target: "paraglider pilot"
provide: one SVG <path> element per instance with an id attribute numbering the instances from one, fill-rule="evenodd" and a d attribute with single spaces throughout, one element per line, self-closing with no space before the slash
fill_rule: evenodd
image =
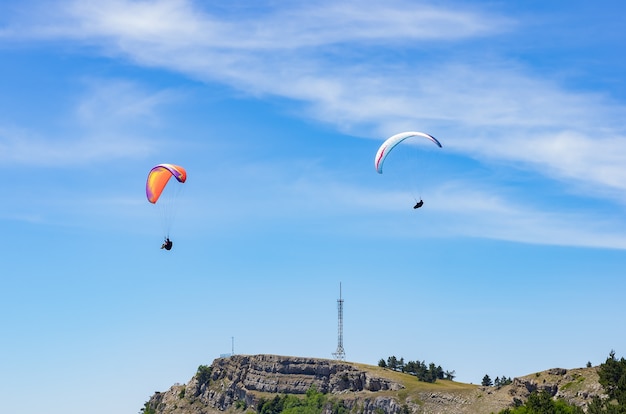
<path id="1" fill-rule="evenodd" d="M 172 246 L 173 246 L 173 242 L 167 237 L 161 247 L 161 249 L 171 250 Z"/>
<path id="2" fill-rule="evenodd" d="M 422 207 L 423 203 L 423 202 L 420 198 L 420 201 L 416 203 L 414 207 L 412 208 L 417 209 L 421 207 Z"/>

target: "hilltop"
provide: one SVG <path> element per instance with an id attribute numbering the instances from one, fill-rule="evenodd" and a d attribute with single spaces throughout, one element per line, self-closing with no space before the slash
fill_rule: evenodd
<path id="1" fill-rule="evenodd" d="M 555 397 L 561 398 L 584 408 L 593 397 L 602 395 L 602 388 L 598 381 L 597 367 L 569 369 L 555 368 L 513 379 L 511 384 L 500 387 L 487 387 L 444 380 L 433 383 L 420 382 L 414 376 L 371 365 L 324 359 L 270 355 L 235 355 L 230 357 L 217 359 L 209 366 L 201 366 L 188 383 L 183 385 L 177 384 L 164 392 L 156 392 L 145 405 L 144 412 L 158 414 L 179 414 L 254 413 L 259 402 L 271 400 L 278 395 L 295 395 L 302 396 L 312 387 L 327 395 L 330 403 L 345 407 L 347 412 L 370 414 L 403 414 L 407 413 L 422 414 L 432 413 L 447 414 L 491 414 L 525 401 L 533 390 L 546 390 Z"/>

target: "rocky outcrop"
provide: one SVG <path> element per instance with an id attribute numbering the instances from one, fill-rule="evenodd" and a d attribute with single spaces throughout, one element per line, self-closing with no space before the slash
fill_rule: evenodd
<path id="1" fill-rule="evenodd" d="M 557 368 L 514 379 L 511 384 L 499 387 L 489 387 L 458 383 L 451 381 L 438 381 L 434 384 L 420 382 L 414 377 L 381 368 L 332 360 L 271 355 L 236 355 L 229 357 L 216 359 L 210 367 L 203 367 L 186 385 L 175 385 L 165 392 L 156 392 L 146 404 L 144 411 L 154 414 L 253 414 L 262 400 L 268 401 L 280 395 L 303 395 L 312 387 L 328 396 L 325 414 L 331 414 L 333 404 L 343 407 L 347 412 L 362 414 L 488 414 L 497 412 L 524 402 L 532 392 L 545 390 L 555 398 L 560 398 L 586 409 L 587 404 L 596 396 L 604 399 L 596 368 L 565 369 Z"/>
<path id="2" fill-rule="evenodd" d="M 403 386 L 383 378 L 373 377 L 366 372 L 358 369 L 352 365 L 338 361 L 310 358 L 275 356 L 277 355 L 262 355 L 250 356 L 236 355 L 231 357 L 218 359 L 213 363 L 211 381 L 227 380 L 237 384 L 240 388 L 251 391 L 286 394 L 303 394 L 313 386 L 322 393 L 339 393 L 343 391 L 367 391 L 398 390 Z"/>
<path id="3" fill-rule="evenodd" d="M 164 393 L 156 393 L 147 404 L 155 413 L 188 414 L 196 413 L 200 414 L 226 411 L 234 407 L 255 407 L 262 395 L 291 394 L 304 394 L 312 387 L 325 394 L 364 393 L 374 393 L 382 391 L 399 391 L 404 385 L 386 378 L 375 376 L 364 370 L 357 369 L 355 365 L 338 361 L 321 359 L 270 355 L 235 355 L 230 357 L 216 359 L 210 367 L 210 375 L 204 378 L 196 374 L 187 385 L 177 385 Z M 346 399 L 342 403 L 347 407 L 359 406 L 359 411 L 365 414 L 370 414 L 381 410 L 386 413 L 399 413 L 402 407 L 394 398 L 362 395 L 355 399 Z"/>
<path id="4" fill-rule="evenodd" d="M 563 368 L 554 368 L 548 370 L 524 377 L 514 379 L 512 384 L 507 389 L 508 394 L 518 400 L 523 401 L 533 392 L 537 392 L 546 391 L 555 398 L 561 399 L 584 408 L 595 397 L 605 398 L 605 395 L 599 381 L 596 368 L 581 369 L 581 368 L 568 370 Z"/>

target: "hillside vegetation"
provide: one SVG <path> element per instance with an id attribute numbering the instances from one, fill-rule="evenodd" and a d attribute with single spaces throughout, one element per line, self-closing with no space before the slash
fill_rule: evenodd
<path id="1" fill-rule="evenodd" d="M 563 414 L 583 412 L 590 414 L 626 413 L 626 411 L 609 411 L 621 408 L 622 399 L 626 400 L 626 392 L 620 392 L 619 382 L 626 384 L 626 360 L 617 361 L 612 353 L 605 364 L 598 367 L 568 369 L 556 368 L 516 378 L 506 385 L 497 387 L 461 383 L 450 380 L 438 380 L 433 383 L 420 381 L 415 376 L 377 366 L 322 359 L 268 355 L 245 356 L 241 355 L 217 359 L 209 366 L 202 366 L 186 385 L 175 385 L 165 392 L 156 392 L 142 408 L 143 414 L 235 414 L 321 413 L 406 414 L 438 413 L 443 414 L 489 414 L 493 413 L 530 414 L 543 412 L 532 410 L 557 401 L 565 407 L 572 407 L 578 410 L 560 411 L 550 408 L 549 412 Z M 529 399 L 530 395 L 541 395 L 543 399 Z M 534 404 L 535 408 L 526 406 L 527 402 Z"/>

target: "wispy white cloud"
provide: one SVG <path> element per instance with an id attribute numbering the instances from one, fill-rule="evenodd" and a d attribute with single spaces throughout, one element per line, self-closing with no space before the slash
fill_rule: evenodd
<path id="1" fill-rule="evenodd" d="M 121 56 L 139 64 L 169 69 L 206 82 L 222 82 L 247 94 L 279 96 L 304 103 L 305 115 L 330 124 L 348 133 L 380 139 L 404 129 L 423 129 L 438 135 L 447 151 L 490 163 L 506 163 L 576 186 L 593 188 L 593 194 L 621 200 L 626 174 L 626 131 L 620 121 L 626 114 L 626 107 L 605 94 L 569 90 L 556 79 L 548 77 L 504 56 L 438 52 L 438 47 L 471 47 L 471 41 L 506 35 L 525 23 L 484 9 L 399 1 L 371 2 L 325 2 L 313 4 L 286 3 L 277 8 L 263 4 L 248 12 L 217 12 L 196 1 L 137 1 L 113 0 L 93 3 L 76 1 L 59 3 L 57 8 L 33 18 L 21 31 L 6 25 L 0 39 L 70 40 L 97 47 L 106 54 Z M 587 240 L 585 245 L 623 246 L 623 240 L 598 216 L 586 227 L 573 230 L 568 223 L 580 221 L 579 213 L 562 214 L 514 208 L 514 203 L 482 193 L 477 197 L 465 194 L 463 199 L 490 200 L 490 204 L 454 212 L 461 216 L 474 212 L 457 230 L 525 241 L 562 243 L 568 240 Z M 147 113 L 164 98 L 156 95 L 118 109 L 117 115 Z M 93 120 L 94 101 L 84 103 L 79 113 Z M 451 192 L 439 205 L 455 205 Z M 596 232 L 612 242 L 593 241 Z M 93 99 L 107 103 L 106 92 Z M 526 235 L 518 231 L 520 227 L 527 228 Z M 100 152 L 114 151 L 101 147 Z"/>
<path id="2" fill-rule="evenodd" d="M 159 122 L 158 114 L 161 107 L 175 101 L 180 97 L 178 93 L 172 90 L 163 90 L 151 91 L 140 87 L 137 83 L 126 80 L 104 79 L 91 79 L 85 81 L 88 92 L 81 97 L 76 107 L 76 112 L 80 121 L 91 126 L 102 122 L 116 124 L 140 120 L 154 124 Z"/>
<path id="3" fill-rule="evenodd" d="M 477 139 L 475 144 L 484 144 L 485 148 L 481 152 L 481 156 L 502 162 L 522 163 L 526 168 L 541 172 L 542 174 L 559 180 L 572 182 L 580 186 L 583 191 L 596 195 L 607 196 L 626 203 L 623 193 L 626 188 L 626 134 L 617 136 L 617 130 L 611 131 L 605 135 L 593 130 L 572 130 L 565 128 L 549 133 L 529 130 L 524 137 L 519 135 L 525 131 L 515 131 L 511 136 L 491 141 Z"/>
<path id="4" fill-rule="evenodd" d="M 608 216 L 589 207 L 585 208 L 571 207 L 542 207 L 522 199 L 516 202 L 490 189 L 484 189 L 464 182 L 447 183 L 429 198 L 429 204 L 440 214 L 445 215 L 446 220 L 437 220 L 439 233 L 450 235 L 454 234 L 472 237 L 483 237 L 524 243 L 602 248 L 626 249 L 626 226 L 618 216 Z"/>
<path id="5" fill-rule="evenodd" d="M 43 136 L 27 130 L 20 130 L 12 128 L 0 128 L 0 160 L 6 164 L 20 164 L 32 166 L 72 166 L 78 164 L 82 164 L 136 156 L 150 153 L 151 147 L 147 140 L 125 140 L 121 137 L 110 135 L 91 135 L 72 139 L 47 136 Z"/>
<path id="6" fill-rule="evenodd" d="M 56 10 L 40 11 L 47 19 L 34 19 L 37 25 L 21 32 L 21 36 L 48 37 L 64 36 L 88 40 L 94 37 L 117 39 L 120 45 L 135 43 L 173 48 L 190 47 L 218 48 L 242 50 L 266 50 L 297 49 L 315 46 L 360 42 L 396 42 L 405 43 L 414 41 L 451 40 L 480 36 L 508 29 L 514 21 L 503 17 L 475 11 L 467 7 L 446 8 L 429 4 L 403 1 L 356 1 L 304 3 L 282 3 L 278 6 L 259 4 L 254 14 L 238 13 L 234 15 L 212 13 L 200 3 L 184 0 L 131 1 L 125 0 L 109 0 L 91 4 L 79 1 L 60 2 Z"/>
<path id="7" fill-rule="evenodd" d="M 302 75 L 301 70 L 312 65 L 310 75 L 319 75 L 320 68 L 316 68 L 315 60 L 330 54 L 334 61 L 359 46 L 365 48 L 413 45 L 417 42 L 448 42 L 474 38 L 509 30 L 514 23 L 509 19 L 461 7 L 454 9 L 403 1 L 331 2 L 281 4 L 279 8 L 260 6 L 255 14 L 212 14 L 199 3 L 173 0 L 145 1 L 109 0 L 91 4 L 80 1 L 59 2 L 58 7 L 42 9 L 6 28 L 4 37 L 8 39 L 75 40 L 101 47 L 108 52 L 120 54 L 139 62 L 178 70 L 208 79 L 229 79 L 265 93 L 282 93 L 275 90 L 277 70 L 288 73 L 295 68 L 294 76 Z M 272 74 L 269 85 L 256 85 L 260 78 Z"/>
<path id="8" fill-rule="evenodd" d="M 386 189 L 375 191 L 369 188 L 340 183 L 331 179 L 323 180 L 318 176 L 316 180 L 310 180 L 292 187 L 292 191 L 282 192 L 288 195 L 284 199 L 287 212 L 281 210 L 284 220 L 289 222 L 296 211 L 306 216 L 309 211 L 315 211 L 317 216 L 325 212 L 329 215 L 351 217 L 343 223 L 333 220 L 333 230 L 341 234 L 349 228 L 349 234 L 361 234 L 365 237 L 420 239 L 458 237 L 487 238 L 521 243 L 594 248 L 626 249 L 626 224 L 622 222 L 620 212 L 608 214 L 583 206 L 546 206 L 528 199 L 508 195 L 486 184 L 482 185 L 466 180 L 448 181 L 432 188 L 427 197 L 425 206 L 417 211 L 412 209 L 413 201 L 405 191 Z"/>
<path id="9" fill-rule="evenodd" d="M 64 2 L 57 18 L 32 30 L 36 35 L 72 38 L 100 46 L 138 62 L 174 70 L 208 81 L 223 81 L 247 93 L 276 95 L 307 103 L 310 116 L 338 126 L 347 132 L 382 137 L 405 128 L 415 129 L 416 124 L 444 136 L 448 149 L 486 160 L 501 160 L 517 162 L 554 178 L 621 189 L 622 178 L 626 173 L 621 154 L 626 152 L 622 127 L 614 121 L 623 118 L 626 109 L 601 95 L 568 91 L 552 80 L 543 78 L 516 64 L 498 60 L 463 62 L 461 57 L 449 56 L 434 62 L 420 58 L 420 44 L 431 47 L 438 42 L 465 42 L 473 38 L 500 34 L 522 23 L 485 11 L 400 2 L 330 2 L 313 5 L 289 4 L 278 9 L 260 7 L 251 15 L 220 16 L 191 1 L 134 2 L 114 0 L 99 3 Z M 411 51 L 400 60 L 389 58 L 382 50 L 389 47 Z M 601 150 L 579 152 L 580 145 Z M 610 148 L 597 145 L 598 140 L 611 142 Z M 557 155 L 554 150 L 555 143 L 561 143 Z"/>
<path id="10" fill-rule="evenodd" d="M 504 191 L 486 182 L 476 182 L 469 178 L 445 179 L 426 188 L 425 206 L 418 211 L 412 210 L 413 198 L 406 190 L 386 186 L 384 177 L 376 175 L 372 168 L 372 182 L 377 182 L 377 188 L 363 183 L 341 181 L 322 165 L 306 165 L 302 159 L 287 162 L 267 164 L 249 164 L 244 167 L 224 167 L 218 181 L 202 184 L 221 194 L 218 200 L 211 195 L 205 200 L 201 194 L 195 194 L 193 203 L 185 206 L 188 219 L 199 225 L 215 228 L 224 227 L 235 232 L 237 227 L 252 229 L 269 227 L 286 232 L 296 228 L 300 231 L 358 235 L 368 238 L 410 239 L 460 237 L 488 238 L 522 243 L 599 248 L 626 249 L 626 226 L 619 212 L 598 211 L 591 205 L 555 206 L 513 191 Z M 250 199 L 254 200 L 254 214 L 250 213 Z"/>
<path id="11" fill-rule="evenodd" d="M 0 125 L 0 160 L 6 164 L 20 164 L 34 166 L 57 166 L 65 167 L 112 160 L 145 157 L 153 153 L 158 146 L 158 138 L 148 137 L 134 131 L 136 123 L 159 125 L 158 113 L 162 106 L 179 98 L 173 91 L 154 91 L 144 90 L 137 85 L 127 81 L 106 79 L 91 79 L 86 82 L 86 92 L 78 99 L 74 108 L 70 109 L 63 127 L 56 125 L 50 125 L 46 128 L 37 130 L 22 126 Z"/>

